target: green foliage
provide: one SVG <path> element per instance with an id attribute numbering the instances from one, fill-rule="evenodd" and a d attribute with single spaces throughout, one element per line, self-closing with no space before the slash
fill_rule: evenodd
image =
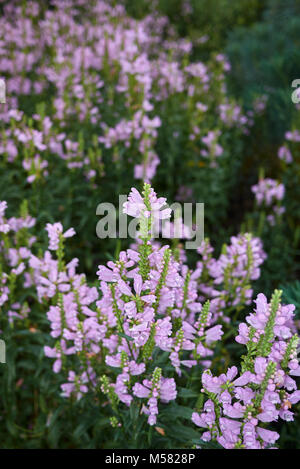
<path id="1" fill-rule="evenodd" d="M 300 4 L 295 0 L 269 0 L 262 20 L 247 28 L 243 27 L 236 27 L 230 34 L 226 48 L 232 67 L 230 82 L 230 89 L 237 95 L 242 98 L 248 106 L 258 94 L 266 93 L 268 97 L 267 113 L 264 119 L 262 137 L 260 141 L 261 153 L 262 157 L 269 158 L 272 144 L 279 143 L 282 139 L 284 131 L 290 128 L 293 115 L 297 112 L 291 100 L 292 89 L 291 87 L 292 81 L 300 76 L 300 51 L 299 46 Z"/>
<path id="2" fill-rule="evenodd" d="M 151 12 L 155 11 L 167 16 L 181 36 L 187 36 L 194 40 L 199 40 L 199 37 L 207 36 L 207 42 L 201 47 L 199 47 L 199 53 L 206 54 L 212 51 L 223 49 L 230 31 L 237 26 L 247 26 L 259 19 L 265 6 L 266 0 L 189 0 L 161 0 L 150 2 L 143 0 L 123 0 L 122 2 L 126 7 L 130 15 L 140 18 Z"/>

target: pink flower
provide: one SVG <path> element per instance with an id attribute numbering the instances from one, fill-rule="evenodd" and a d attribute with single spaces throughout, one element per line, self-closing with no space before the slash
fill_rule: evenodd
<path id="1" fill-rule="evenodd" d="M 63 228 L 62 224 L 60 222 L 52 224 L 48 223 L 47 223 L 46 227 L 47 233 L 48 231 L 49 243 L 49 249 L 52 250 L 57 250 L 59 246 L 59 241 L 61 235 L 63 238 L 67 238 L 71 237 L 75 235 L 75 230 L 72 228 L 68 229 L 64 234 L 63 232 Z"/>

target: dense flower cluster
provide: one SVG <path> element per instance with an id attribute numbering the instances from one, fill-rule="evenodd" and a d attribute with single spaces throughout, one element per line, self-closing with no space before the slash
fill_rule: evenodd
<path id="1" fill-rule="evenodd" d="M 203 241 L 198 251 L 201 257 L 194 271 L 188 268 L 182 247 L 172 248 L 151 239 L 152 225 L 157 219 L 169 222 L 171 214 L 164 198 L 159 198 L 149 184 L 145 184 L 142 194 L 133 188 L 123 208 L 124 212 L 136 218 L 139 226 L 136 243 L 131 248 L 121 252 L 117 261 L 111 261 L 98 267 L 99 288 L 89 285 L 84 274 L 76 273 L 78 259 L 65 263 L 64 252 L 64 241 L 76 233 L 72 228 L 65 231 L 59 222 L 45 225 L 49 240 L 48 250 L 43 253 L 34 249 L 36 239 L 28 233 L 36 222 L 28 213 L 26 203 L 22 205 L 20 218 L 5 218 L 6 203 L 1 201 L 1 306 L 6 306 L 8 323 L 27 320 L 31 306 L 17 300 L 17 284 L 23 289 L 36 288 L 39 304 L 48 305 L 47 312 L 53 345 L 44 347 L 45 356 L 54 359 L 53 372 L 65 375 L 65 382 L 61 386 L 62 396 L 79 400 L 90 393 L 95 394 L 99 389 L 107 396 L 114 414 L 110 422 L 115 429 L 123 425 L 120 410 L 138 405 L 141 415 L 146 415 L 149 426 L 155 425 L 164 406 L 178 399 L 177 380 L 189 375 L 193 370 L 202 377 L 202 405 L 193 414 L 192 421 L 206 430 L 201 437 L 202 441 L 216 440 L 226 448 L 267 448 L 280 437 L 277 433 L 260 425 L 283 419 L 287 421 L 294 419 L 290 407 L 300 400 L 300 395 L 293 377 L 300 374 L 297 352 L 298 337 L 294 320 L 294 306 L 280 304 L 280 293 L 276 290 L 269 305 L 264 294 L 257 295 L 255 312 L 248 315 L 245 323 L 240 324 L 236 342 L 247 346 L 247 354 L 242 356 L 239 375 L 235 365 L 219 376 L 213 375 L 213 361 L 217 343 L 221 341 L 226 328 L 230 326 L 231 311 L 239 311 L 251 303 L 252 293 L 251 282 L 259 277 L 261 264 L 265 258 L 260 240 L 247 234 L 233 237 L 217 259 L 212 256 L 213 250 L 208 240 Z"/>
<path id="2" fill-rule="evenodd" d="M 99 300 L 95 290 L 81 308 L 82 321 L 72 293 L 65 293 L 58 307 L 51 307 L 47 317 L 51 320 L 52 336 L 62 338 L 53 349 L 46 348 L 46 355 L 56 357 L 55 371 L 59 370 L 62 357 L 77 352 L 81 355 L 82 372 L 69 371 L 68 383 L 62 385 L 65 397 L 73 393 L 79 398 L 88 391 L 88 386 L 95 388 L 96 367 L 91 358 L 103 353 L 106 365 L 117 371 L 115 381 L 111 381 L 106 374 L 101 377 L 102 391 L 108 395 L 115 410 L 120 402 L 130 407 L 136 398 L 142 399 L 141 411 L 147 415 L 149 425 L 155 425 L 159 411 L 158 402 L 167 403 L 177 398 L 175 378 L 163 377 L 163 369 L 170 363 L 177 375 L 182 375 L 182 367 L 200 367 L 202 374 L 202 391 L 208 398 L 201 412 L 193 414 L 193 420 L 198 426 L 208 428 L 201 437 L 205 442 L 215 438 L 225 448 L 245 447 L 250 448 L 262 448 L 274 443 L 280 437 L 277 433 L 259 426 L 259 422 L 271 422 L 281 418 L 288 421 L 293 418 L 289 407 L 300 400 L 300 395 L 292 376 L 300 374 L 296 350 L 298 342 L 293 316 L 294 305 L 280 305 L 280 292 L 275 292 L 269 305 L 263 293 L 257 296 L 255 313 L 246 317 L 247 323 L 240 324 L 236 341 L 247 346 L 248 354 L 242 357 L 240 377 L 236 367 L 231 367 L 226 373 L 214 378 L 209 368 L 213 351 L 212 345 L 221 339 L 223 332 L 218 320 L 229 321 L 221 312 L 251 302 L 252 292 L 248 282 L 259 277 L 259 266 L 265 257 L 260 241 L 247 235 L 234 237 L 218 259 L 212 258 L 212 248 L 206 240 L 198 251 L 203 256 L 193 273 L 180 261 L 176 261 L 171 249 L 151 242 L 151 224 L 158 212 L 163 219 L 170 216 L 169 209 L 164 209 L 165 199 L 157 197 L 152 188 L 146 184 L 142 195 L 134 188 L 124 206 L 125 212 L 139 218 L 140 225 L 138 249 L 121 252 L 118 261 L 99 266 L 98 275 L 100 282 L 101 296 Z M 153 368 L 159 353 L 166 352 L 162 367 Z M 96 300 L 97 312 L 93 312 L 87 305 Z"/>
<path id="3" fill-rule="evenodd" d="M 192 417 L 194 424 L 207 429 L 202 435 L 202 439 L 206 441 L 215 439 L 224 447 L 228 449 L 237 448 L 258 449 L 269 447 L 277 441 L 280 435 L 276 432 L 264 428 L 264 424 L 276 421 L 280 418 L 287 421 L 293 420 L 292 405 L 300 401 L 300 394 L 293 376 L 300 376 L 300 368 L 297 356 L 297 347 L 299 340 L 293 319 L 295 309 L 294 305 L 282 305 L 280 301 L 281 291 L 275 291 L 269 304 L 264 294 L 259 294 L 256 300 L 256 307 L 255 312 L 246 317 L 247 323 L 241 323 L 236 341 L 247 346 L 247 354 L 242 357 L 241 372 L 237 378 L 238 370 L 235 366 L 228 369 L 226 373 L 217 377 L 212 375 L 210 371 L 205 371 L 202 376 L 202 391 L 208 398 L 201 413 L 195 412 Z"/>
<path id="4" fill-rule="evenodd" d="M 52 336 L 58 340 L 54 348 L 45 347 L 45 352 L 50 357 L 55 357 L 54 371 L 60 371 L 64 354 L 84 353 L 85 366 L 94 366 L 87 358 L 87 353 L 93 355 L 106 350 L 105 361 L 108 366 L 122 370 L 114 384 L 114 391 L 121 402 L 130 405 L 134 395 L 142 398 L 142 391 L 148 395 L 149 381 L 143 379 L 139 384 L 136 377 L 144 378 L 152 364 L 154 351 L 166 352 L 171 365 L 180 376 L 182 367 L 193 367 L 204 358 L 212 355 L 211 345 L 222 337 L 222 329 L 220 325 L 215 325 L 207 303 L 203 306 L 197 299 L 197 284 L 188 268 L 176 260 L 170 248 L 166 246 L 151 245 L 151 224 L 157 215 L 163 219 L 170 218 L 170 208 L 163 208 L 166 199 L 158 198 L 151 187 L 145 184 L 143 196 L 134 188 L 124 206 L 125 212 L 140 219 L 139 238 L 141 242 L 137 251 L 131 249 L 121 252 L 117 262 L 108 262 L 107 266 L 99 266 L 98 274 L 101 294 L 100 299 L 95 287 L 89 288 L 81 278 L 70 272 L 70 263 L 64 271 L 54 273 L 58 283 L 58 306 L 51 306 L 47 316 L 51 322 Z M 50 241 L 49 250 L 56 246 L 59 258 L 60 243 L 70 230 L 63 234 L 61 224 L 47 225 Z M 40 299 L 44 293 L 44 285 L 48 286 L 48 280 L 36 273 L 40 280 L 38 287 Z M 170 383 L 165 377 L 159 385 L 160 392 Z M 65 393 L 72 388 L 71 383 L 62 386 Z M 36 271 L 46 271 L 45 266 L 36 266 Z M 154 422 L 154 414 L 150 412 L 149 422 Z M 50 293 L 48 289 L 46 295 L 55 295 L 56 289 Z M 89 306 L 96 301 L 95 311 Z M 73 382 L 74 374 L 68 376 Z M 176 395 L 175 391 L 169 395 Z"/>
<path id="5" fill-rule="evenodd" d="M 15 164 L 25 172 L 28 183 L 41 182 L 50 174 L 57 158 L 63 160 L 69 169 L 81 170 L 85 178 L 94 184 L 104 173 L 105 161 L 113 161 L 116 167 L 121 159 L 134 168 L 132 174 L 137 179 L 152 180 L 161 159 L 156 150 L 156 143 L 164 112 L 165 102 L 176 99 L 176 105 L 188 110 L 190 122 L 189 139 L 198 146 L 201 155 L 210 159 L 210 164 L 215 165 L 215 158 L 222 156 L 224 150 L 220 141 L 222 137 L 219 127 L 226 129 L 236 128 L 245 133 L 253 123 L 253 111 L 246 115 L 234 101 L 229 101 L 226 95 L 225 74 L 230 68 L 227 58 L 219 53 L 211 63 L 189 63 L 189 55 L 193 48 L 192 42 L 186 39 L 178 39 L 167 18 L 152 14 L 139 21 L 128 17 L 122 5 L 111 6 L 109 2 L 98 0 L 92 1 L 87 5 L 81 0 L 54 0 L 51 9 L 46 10 L 40 2 L 28 2 L 24 8 L 8 3 L 3 8 L 4 14 L 0 21 L 0 35 L 1 47 L 7 52 L 0 60 L 0 72 L 6 78 L 7 104 L 0 109 L 4 125 L 0 150 L 8 163 Z M 22 104 L 32 93 L 40 99 L 35 112 L 25 113 Z M 212 128 L 203 125 L 207 113 L 215 112 L 217 119 Z M 71 129 L 75 118 L 85 132 Z M 219 98 L 217 107 L 214 98 L 217 94 Z"/>

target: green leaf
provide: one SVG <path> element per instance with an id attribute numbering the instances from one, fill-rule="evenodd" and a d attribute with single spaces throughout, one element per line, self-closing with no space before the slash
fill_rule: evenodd
<path id="1" fill-rule="evenodd" d="M 124 333 L 120 333 L 122 332 L 118 333 L 118 336 L 122 337 L 123 338 L 124 338 L 129 341 L 133 341 L 134 340 L 133 338 L 129 336 Z"/>
<path id="2" fill-rule="evenodd" d="M 174 404 L 172 406 L 168 406 L 162 413 L 164 415 L 169 415 L 173 418 L 177 418 L 178 417 L 186 419 L 190 421 L 192 416 L 193 411 L 191 408 Z"/>
<path id="3" fill-rule="evenodd" d="M 199 395 L 199 391 L 195 391 L 190 389 L 183 388 L 179 388 L 178 395 L 179 397 L 188 398 L 197 398 Z"/>
<path id="4" fill-rule="evenodd" d="M 182 425 L 176 425 L 176 427 L 171 427 L 166 430 L 166 435 L 175 438 L 175 439 L 180 441 L 183 443 L 190 443 L 196 440 L 199 442 L 199 433 L 195 430 L 192 428 L 186 427 Z"/>

